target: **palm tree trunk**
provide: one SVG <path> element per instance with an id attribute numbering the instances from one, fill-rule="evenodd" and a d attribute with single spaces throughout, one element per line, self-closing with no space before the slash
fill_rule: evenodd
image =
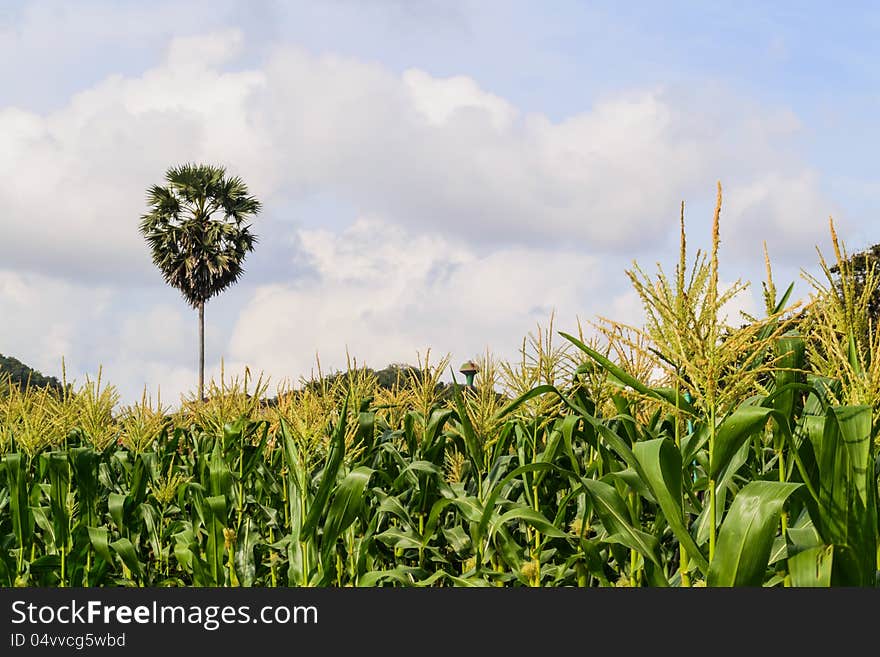
<path id="1" fill-rule="evenodd" d="M 204 301 L 200 301 L 198 306 L 199 318 L 199 400 L 204 402 Z"/>

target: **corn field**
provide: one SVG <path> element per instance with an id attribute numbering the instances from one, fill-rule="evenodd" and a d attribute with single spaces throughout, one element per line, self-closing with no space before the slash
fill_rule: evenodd
<path id="1" fill-rule="evenodd" d="M 778 296 L 768 259 L 764 315 L 731 322 L 720 311 L 747 286 L 720 288 L 718 279 L 720 187 L 709 253 L 688 257 L 683 213 L 680 256 L 672 276 L 635 267 L 627 273 L 645 305 L 644 326 L 625 326 L 601 318 L 570 333 L 541 329 L 525 338 L 519 361 L 499 362 L 485 355 L 475 387 L 455 386 L 452 397 L 438 394 L 449 360 L 419 362 L 420 376 L 402 377 L 391 390 L 380 388 L 368 370 L 354 365 L 334 380 L 319 375 L 305 387 L 282 386 L 269 404 L 267 383 L 249 376 L 211 383 L 205 401 L 188 397 L 173 411 L 148 398 L 118 411 L 118 393 L 99 379 L 56 392 L 7 385 L 0 398 L 0 586 L 532 586 L 600 587 L 682 586 L 875 586 L 878 571 L 877 446 L 880 385 L 879 334 L 866 318 L 867 301 L 880 283 L 872 273 L 858 286 L 831 226 L 839 275 L 822 259 L 820 277 L 806 277 L 814 292 L 799 308 L 789 304 L 792 288 Z"/>

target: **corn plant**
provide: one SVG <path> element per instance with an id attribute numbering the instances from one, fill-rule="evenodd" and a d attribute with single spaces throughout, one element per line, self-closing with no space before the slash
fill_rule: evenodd
<path id="1" fill-rule="evenodd" d="M 344 372 L 310 378 L 280 385 L 274 399 L 267 400 L 268 379 L 249 375 L 209 382 L 207 396 L 185 396 L 176 410 L 144 395 L 138 403 L 118 408 L 118 392 L 99 377 L 55 391 L 15 385 L 0 389 L 0 586 L 555 586 L 875 586 L 878 544 L 876 333 L 859 315 L 875 285 L 870 271 L 863 291 L 856 293 L 842 247 L 834 237 L 840 279 L 820 262 L 826 276 L 803 311 L 788 305 L 791 287 L 778 295 L 768 260 L 764 315 L 739 325 L 724 316 L 723 305 L 744 289 L 744 283 L 722 292 L 719 283 L 720 187 L 709 254 L 689 263 L 682 207 L 679 260 L 672 276 L 648 276 L 636 264 L 628 274 L 647 311 L 644 326 L 626 326 L 604 318 L 570 333 L 542 327 L 526 336 L 518 359 L 505 363 L 485 354 L 475 387 L 442 384 L 450 359 L 423 356 L 388 389 L 352 358 Z"/>

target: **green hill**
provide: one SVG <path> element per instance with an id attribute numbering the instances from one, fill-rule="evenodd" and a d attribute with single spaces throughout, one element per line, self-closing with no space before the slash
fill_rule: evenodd
<path id="1" fill-rule="evenodd" d="M 0 382 L 4 383 L 10 380 L 13 384 L 23 388 L 29 384 L 34 387 L 49 387 L 60 392 L 63 386 L 57 378 L 43 375 L 42 373 L 26 365 L 17 359 L 13 357 L 0 354 Z"/>

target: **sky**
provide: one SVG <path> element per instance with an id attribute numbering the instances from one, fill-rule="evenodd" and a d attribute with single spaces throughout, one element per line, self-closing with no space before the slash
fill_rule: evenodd
<path id="1" fill-rule="evenodd" d="M 489 351 L 501 358 L 514 358 L 524 336 L 555 314 L 555 327 L 566 331 L 601 315 L 638 325 L 643 313 L 624 271 L 636 261 L 651 272 L 658 262 L 669 268 L 677 255 L 679 207 L 684 200 L 690 245 L 706 247 L 718 180 L 723 184 L 721 280 L 753 282 L 736 307 L 750 312 L 759 309 L 765 240 L 779 288 L 795 281 L 796 296 L 809 293 L 800 272 L 817 270 L 816 247 L 829 254 L 828 216 L 851 252 L 880 241 L 873 213 L 880 195 L 876 174 L 880 8 L 851 1 L 841 8 L 809 2 L 564 2 L 389 0 L 290 2 L 82 0 L 76 3 L 6 0 L 0 10 L 0 352 L 56 376 L 64 359 L 69 379 L 101 375 L 118 387 L 126 403 L 161 388 L 165 400 L 195 388 L 198 319 L 176 290 L 166 287 L 137 228 L 148 186 L 162 182 L 167 167 L 186 162 L 218 163 L 242 178 L 264 206 L 252 227 L 260 239 L 241 282 L 206 305 L 207 373 L 265 372 L 275 382 L 310 375 L 318 355 L 325 371 L 344 367 L 348 355 L 373 368 L 448 353 L 455 364 Z"/>

